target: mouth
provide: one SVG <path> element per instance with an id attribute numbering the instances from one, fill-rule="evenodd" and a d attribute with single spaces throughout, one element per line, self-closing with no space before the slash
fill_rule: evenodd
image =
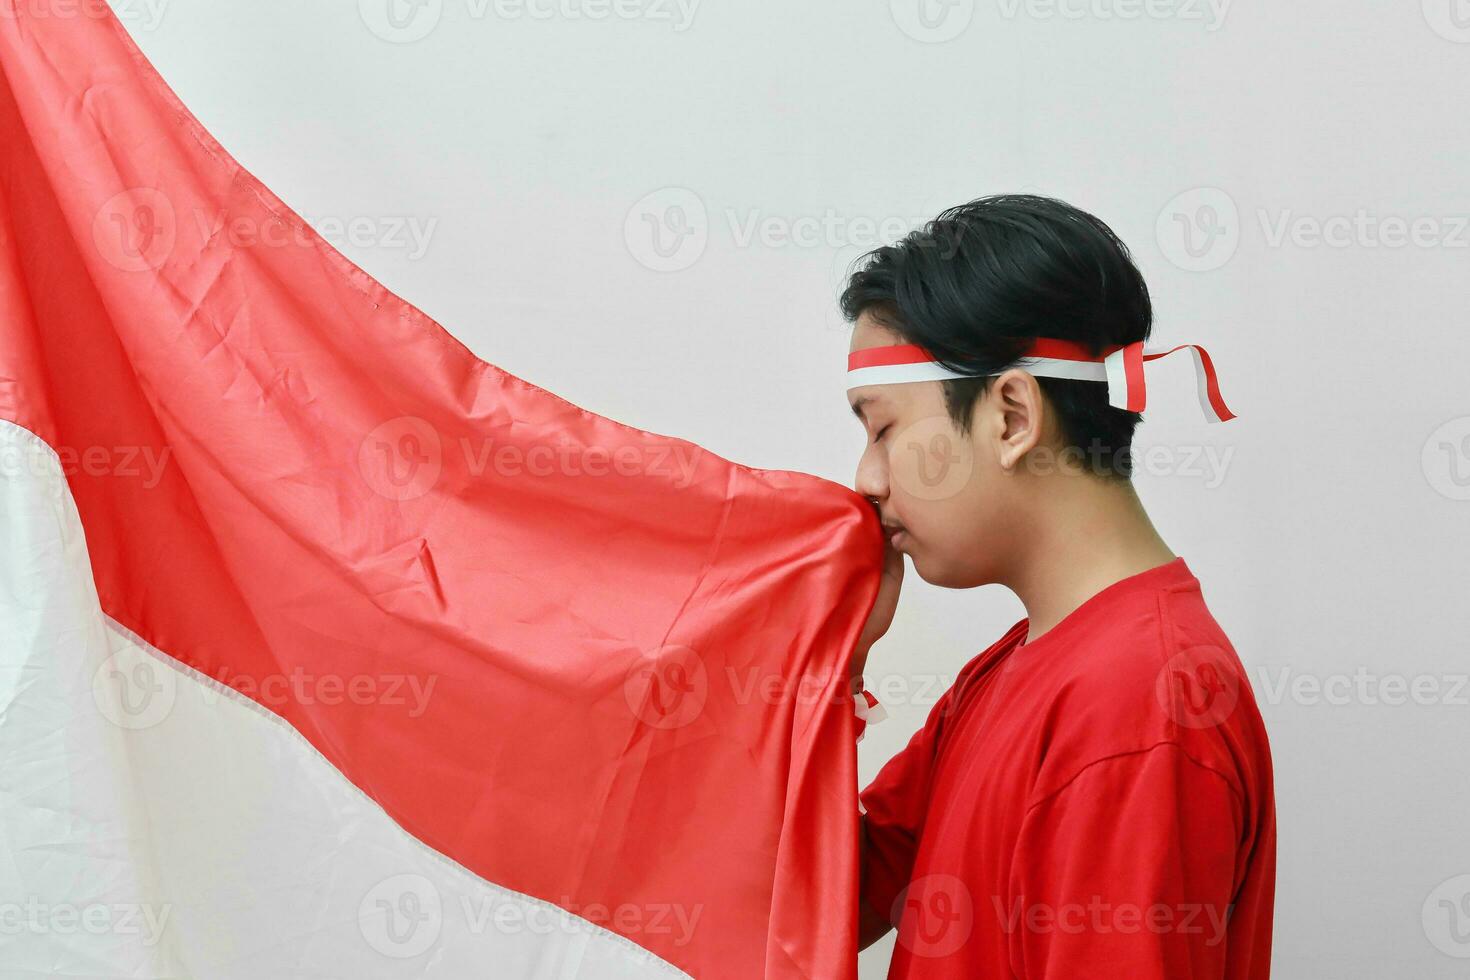
<path id="1" fill-rule="evenodd" d="M 888 523 L 884 522 L 882 526 L 884 533 L 890 544 L 895 546 L 905 537 L 906 532 L 902 525 Z"/>

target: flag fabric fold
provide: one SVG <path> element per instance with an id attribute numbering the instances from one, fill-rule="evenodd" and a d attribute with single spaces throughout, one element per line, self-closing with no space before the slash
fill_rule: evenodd
<path id="1" fill-rule="evenodd" d="M 837 978 L 856 976 L 856 721 L 846 664 L 877 590 L 882 543 L 873 509 L 848 489 L 808 475 L 739 466 L 690 443 L 606 420 L 487 363 L 336 251 L 216 143 L 165 84 L 109 11 L 64 17 L 0 0 L 0 248 L 0 976 L 195 977 Z"/>

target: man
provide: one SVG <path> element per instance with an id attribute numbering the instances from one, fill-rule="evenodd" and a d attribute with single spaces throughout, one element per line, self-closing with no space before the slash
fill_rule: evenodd
<path id="1" fill-rule="evenodd" d="M 856 674 L 892 619 L 907 555 L 924 580 L 956 589 L 999 583 L 1019 596 L 1027 616 L 966 665 L 910 742 L 862 793 L 860 946 L 898 928 L 889 978 L 907 978 L 1256 978 L 1269 976 L 1276 842 L 1271 764 L 1266 734 L 1239 659 L 1205 604 L 1196 576 L 1157 533 L 1131 484 L 1130 443 L 1143 406 L 1151 307 L 1147 289 L 1126 248 L 1101 220 L 1057 200 L 1005 194 L 954 207 L 896 245 L 878 249 L 853 273 L 840 301 L 852 331 L 849 400 L 868 433 L 855 488 L 874 502 L 890 542 L 883 584 L 853 661 Z M 1201 403 L 1215 420 L 1229 419 L 1207 355 L 1191 347 L 1201 379 Z"/>

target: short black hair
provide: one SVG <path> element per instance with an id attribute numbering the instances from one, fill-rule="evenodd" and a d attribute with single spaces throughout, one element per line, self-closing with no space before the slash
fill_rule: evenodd
<path id="1" fill-rule="evenodd" d="M 839 300 L 844 319 L 853 323 L 865 312 L 909 341 L 927 348 L 945 366 L 968 373 L 994 374 L 1014 365 L 1034 338 L 1048 337 L 1081 342 L 1096 354 L 1106 347 L 1147 340 L 1153 320 L 1149 291 L 1125 244 L 1101 219 L 1057 199 L 1027 194 L 998 194 L 951 207 L 893 245 L 879 247 L 858 259 Z M 1131 476 L 1131 440 L 1141 415 L 1110 406 L 1104 384 L 1038 377 L 1038 384 L 1055 411 L 1067 445 L 1111 462 L 1094 470 L 1104 476 L 1127 479 Z M 973 404 L 990 388 L 991 377 L 944 381 L 947 410 L 962 432 L 968 432 Z"/>

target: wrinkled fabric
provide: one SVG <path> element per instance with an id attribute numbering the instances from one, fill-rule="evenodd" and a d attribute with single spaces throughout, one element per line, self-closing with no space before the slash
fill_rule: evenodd
<path id="1" fill-rule="evenodd" d="M 41 16 L 33 4 L 14 4 L 0 23 L 0 419 L 31 435 L 65 479 L 54 506 L 11 507 L 0 521 L 57 521 L 56 543 L 36 544 L 11 528 L 11 588 L 45 590 L 42 559 L 74 549 L 92 576 L 76 593 L 135 662 L 177 672 L 179 681 L 254 703 L 420 844 L 521 902 L 565 908 L 693 977 L 843 978 L 856 976 L 855 715 L 846 665 L 877 590 L 883 543 L 872 507 L 845 487 L 807 475 L 742 467 L 680 439 L 643 432 L 588 412 L 483 361 L 332 248 L 209 137 L 100 3 L 85 16 Z M 84 710 L 27 682 L 41 670 L 64 671 L 66 619 L 9 637 L 0 752 L 44 744 L 28 762 L 29 783 L 5 757 L 9 892 L 84 903 L 48 848 L 84 852 L 100 824 L 75 811 L 46 766 L 61 766 L 72 785 L 98 779 L 126 810 L 135 732 L 117 725 L 107 764 L 67 770 Z M 196 925 L 174 935 L 166 966 L 132 975 L 195 975 L 211 949 L 263 949 L 279 938 L 232 931 L 230 907 L 264 900 L 191 888 L 174 911 Z M 225 878 L 252 855 L 173 850 L 157 799 L 132 812 L 139 842 L 108 876 L 140 880 L 163 895 L 191 863 Z M 357 819 L 313 829 L 322 845 L 294 861 L 293 918 L 321 961 L 326 907 L 312 904 L 369 852 L 352 850 Z M 80 952 L 86 933 L 44 937 L 57 976 L 107 970 Z M 654 930 L 608 908 L 699 910 L 692 932 Z M 239 736 L 208 748 L 227 771 L 233 744 L 268 736 L 240 720 Z M 47 595 L 9 595 L 7 616 L 51 607 Z M 271 803 L 218 824 L 265 823 Z M 214 820 L 209 794 L 177 801 Z M 566 960 L 545 976 L 597 975 Z M 337 811 L 324 789 L 311 820 Z M 5 479 L 28 480 L 37 468 L 15 463 Z M 200 746 L 176 746 L 181 758 L 202 765 Z M 86 541 L 67 541 L 71 509 Z"/>

